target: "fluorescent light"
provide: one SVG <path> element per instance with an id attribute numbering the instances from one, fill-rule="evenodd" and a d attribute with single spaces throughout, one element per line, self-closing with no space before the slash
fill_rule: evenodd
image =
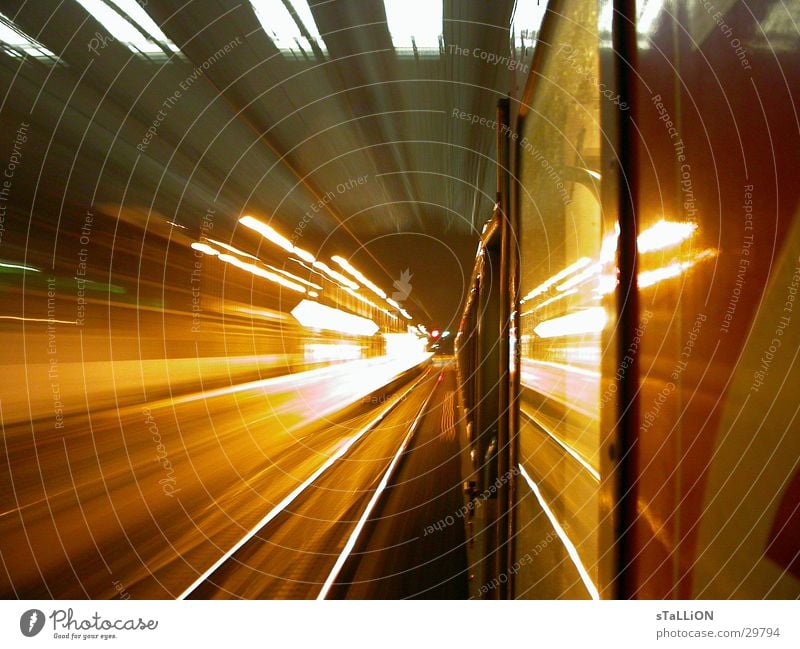
<path id="1" fill-rule="evenodd" d="M 377 295 L 383 299 L 387 297 L 386 293 L 366 277 L 358 270 L 350 264 L 347 260 L 338 255 L 332 257 L 331 259 L 357 280 L 359 281 Z"/>
<path id="2" fill-rule="evenodd" d="M 443 30 L 443 5 L 442 0 L 384 0 L 387 24 L 395 50 L 416 50 L 421 52 L 434 50 L 437 54 L 440 48 L 440 40 Z"/>
<path id="3" fill-rule="evenodd" d="M 585 282 L 599 275 L 602 269 L 602 265 L 598 262 L 589 267 L 561 284 L 557 285 L 556 288 L 559 291 L 566 291 Z"/>
<path id="4" fill-rule="evenodd" d="M 398 302 L 394 300 L 391 298 L 386 298 L 386 302 L 396 309 L 400 310 L 401 308 Z"/>
<path id="5" fill-rule="evenodd" d="M 290 312 L 302 326 L 314 329 L 325 330 L 359 336 L 370 336 L 375 334 L 380 328 L 371 320 L 330 307 L 325 306 L 316 302 L 304 299 Z"/>
<path id="6" fill-rule="evenodd" d="M 312 265 L 315 268 L 321 270 L 331 278 L 344 285 L 354 290 L 360 289 L 359 285 L 340 273 L 331 269 L 324 262 L 314 261 Z"/>
<path id="7" fill-rule="evenodd" d="M 218 251 L 204 243 L 200 242 L 194 242 L 190 245 L 192 249 L 208 255 L 213 256 L 219 255 L 219 251 Z"/>
<path id="8" fill-rule="evenodd" d="M 136 0 L 77 0 L 114 38 L 129 48 L 131 51 L 147 55 L 166 55 L 170 52 L 180 52 L 179 48 L 169 39 Z"/>
<path id="9" fill-rule="evenodd" d="M 226 254 L 219 254 L 218 258 L 222 261 L 230 264 L 252 274 L 300 293 L 306 293 L 306 289 L 302 286 L 283 277 L 277 274 L 261 268 L 253 264 L 243 261 L 232 255 Z"/>
<path id="10" fill-rule="evenodd" d="M 398 310 L 400 311 L 400 312 L 403 317 L 409 320 L 410 320 L 414 319 L 412 317 L 405 309 L 402 308 Z"/>
<path id="11" fill-rule="evenodd" d="M 308 263 L 314 264 L 315 260 L 314 255 L 307 251 L 301 248 L 295 247 L 293 251 L 295 255 L 296 255 Z"/>
<path id="12" fill-rule="evenodd" d="M 282 235 L 270 226 L 250 216 L 245 216 L 238 219 L 241 224 L 257 232 L 271 242 L 287 251 L 296 255 L 306 262 L 313 264 L 315 263 L 315 257 L 309 252 L 294 246 L 291 241 Z"/>
<path id="13" fill-rule="evenodd" d="M 208 241 L 240 256 L 249 258 L 258 261 L 260 260 L 255 256 L 245 252 L 226 243 L 209 238 Z"/>
<path id="14" fill-rule="evenodd" d="M 17 27 L 12 20 L 0 12 L 0 43 L 5 46 L 1 49 L 9 55 L 15 58 L 22 58 L 25 54 L 40 60 L 49 60 L 52 62 L 61 62 L 59 58 L 51 51 L 38 41 L 28 36 Z"/>
<path id="15" fill-rule="evenodd" d="M 249 0 L 262 27 L 278 49 L 285 53 L 299 54 L 312 52 L 312 46 L 308 39 L 304 37 L 297 23 L 281 0 Z M 326 46 L 319 33 L 308 4 L 302 0 L 289 0 L 303 26 L 323 52 L 327 53 Z"/>
<path id="16" fill-rule="evenodd" d="M 640 233 L 637 239 L 638 251 L 642 253 L 660 250 L 672 247 L 677 245 L 693 236 L 697 229 L 698 225 L 692 222 L 675 222 L 662 219 L 651 227 Z"/>
<path id="17" fill-rule="evenodd" d="M 580 270 L 590 264 L 593 261 L 587 257 L 582 257 L 572 264 L 546 280 L 542 283 L 530 291 L 525 297 L 521 299 L 521 304 L 549 290 L 552 285 L 571 274 Z"/>
<path id="18" fill-rule="evenodd" d="M 270 241 L 289 252 L 294 252 L 294 246 L 290 241 L 270 226 L 261 222 L 250 216 L 245 216 L 238 219 L 241 224 L 257 232 Z"/>
<path id="19" fill-rule="evenodd" d="M 677 277 L 694 266 L 699 262 L 715 257 L 717 254 L 717 250 L 709 249 L 699 253 L 689 260 L 680 262 L 674 262 L 665 266 L 651 270 L 640 272 L 637 279 L 638 285 L 640 289 L 649 287 L 665 280 Z"/>
<path id="20" fill-rule="evenodd" d="M 355 291 L 348 287 L 344 287 L 344 290 L 360 301 L 372 307 L 385 312 L 388 313 L 383 309 L 367 298 L 361 295 Z"/>
<path id="21" fill-rule="evenodd" d="M 534 332 L 541 338 L 546 338 L 593 333 L 597 333 L 603 330 L 608 320 L 607 313 L 603 307 L 592 307 L 563 316 L 544 321 L 534 328 Z"/>
<path id="22" fill-rule="evenodd" d="M 289 272 L 271 265 L 265 264 L 269 269 L 273 271 L 283 275 L 295 281 L 305 285 L 313 289 L 322 291 L 322 287 L 318 285 L 301 278 Z"/>

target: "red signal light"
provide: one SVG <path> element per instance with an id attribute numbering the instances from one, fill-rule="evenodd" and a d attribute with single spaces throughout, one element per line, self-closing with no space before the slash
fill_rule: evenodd
<path id="1" fill-rule="evenodd" d="M 431 331 L 431 337 L 435 339 L 439 337 L 440 333 L 441 332 L 437 329 L 435 329 Z"/>

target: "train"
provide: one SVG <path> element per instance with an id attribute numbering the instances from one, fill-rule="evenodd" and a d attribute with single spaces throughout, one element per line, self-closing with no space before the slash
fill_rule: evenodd
<path id="1" fill-rule="evenodd" d="M 462 460 L 467 516 L 471 596 L 480 598 L 659 599 L 800 598 L 800 436 L 796 387 L 800 382 L 800 188 L 797 153 L 800 149 L 800 45 L 798 5 L 771 0 L 755 4 L 736 0 L 692 2 L 559 0 L 547 2 L 538 23 L 512 34 L 516 64 L 507 96 L 499 98 L 495 120 L 497 188 L 495 206 L 483 229 L 455 343 L 460 405 L 467 440 Z"/>

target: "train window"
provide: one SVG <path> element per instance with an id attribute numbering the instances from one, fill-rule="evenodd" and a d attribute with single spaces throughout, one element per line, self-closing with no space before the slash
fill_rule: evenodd
<path id="1" fill-rule="evenodd" d="M 561 4 L 559 11 L 546 18 L 553 21 L 535 56 L 532 83 L 517 136 L 518 226 L 520 261 L 520 383 L 519 470 L 516 535 L 516 597 L 551 598 L 585 598 L 597 596 L 598 473 L 601 337 L 608 318 L 603 305 L 603 283 L 600 271 L 605 246 L 613 251 L 615 234 L 603 232 L 599 186 L 601 177 L 600 101 L 614 101 L 603 94 L 598 78 L 597 4 L 578 0 Z"/>

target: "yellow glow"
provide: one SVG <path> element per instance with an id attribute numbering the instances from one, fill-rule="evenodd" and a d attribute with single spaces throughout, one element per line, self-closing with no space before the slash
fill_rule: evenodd
<path id="1" fill-rule="evenodd" d="M 348 287 L 343 287 L 346 292 L 347 292 L 360 301 L 374 308 L 382 311 L 388 313 L 387 311 L 367 298 L 353 290 Z"/>
<path id="2" fill-rule="evenodd" d="M 528 293 L 520 302 L 521 304 L 549 290 L 553 285 L 562 280 L 567 279 L 556 286 L 556 290 L 570 292 L 584 282 L 599 278 L 595 293 L 598 297 L 611 293 L 617 285 L 616 269 L 611 273 L 601 273 L 605 264 L 613 263 L 618 244 L 619 226 L 615 224 L 615 232 L 603 238 L 599 255 L 599 261 L 596 262 L 585 256 L 550 278 Z M 678 222 L 661 219 L 657 223 L 641 232 L 637 238 L 637 246 L 640 254 L 672 248 L 691 238 L 697 232 L 698 226 L 695 222 Z M 717 255 L 715 250 L 708 250 L 687 261 L 675 261 L 661 268 L 640 273 L 638 279 L 640 288 L 651 286 L 663 280 L 678 276 L 702 260 Z M 550 298 L 537 307 L 537 309 L 554 301 Z M 528 316 L 534 309 L 522 314 Z"/>
<path id="3" fill-rule="evenodd" d="M 677 245 L 688 239 L 694 235 L 698 227 L 696 223 L 690 222 L 677 222 L 660 219 L 656 224 L 640 233 L 637 239 L 638 251 L 642 253 L 666 249 Z"/>
<path id="4" fill-rule="evenodd" d="M 521 301 L 521 304 L 547 291 L 550 287 L 571 274 L 578 271 L 587 266 L 593 261 L 587 257 L 582 257 L 572 264 L 555 275 L 546 280 L 527 294 Z"/>
<path id="5" fill-rule="evenodd" d="M 279 320 L 284 320 L 289 319 L 287 315 L 278 311 L 263 309 L 253 309 L 248 307 L 236 306 L 223 306 L 223 311 L 230 313 L 243 314 L 253 316 L 257 316 L 270 319 Z"/>
<path id="6" fill-rule="evenodd" d="M 532 309 L 528 311 L 521 314 L 521 316 L 526 316 L 546 306 L 578 292 L 577 289 L 573 289 L 561 294 L 548 299 L 536 306 Z"/>
<path id="7" fill-rule="evenodd" d="M 427 341 L 412 333 L 405 333 L 401 334 L 383 334 L 386 344 L 385 352 L 387 356 L 395 358 L 402 358 L 412 356 L 416 356 L 426 351 Z"/>
<path id="8" fill-rule="evenodd" d="M 310 288 L 320 291 L 322 290 L 322 287 L 318 285 L 301 278 L 287 271 L 268 264 L 265 264 L 269 269 L 280 274 L 285 276 L 292 280 L 304 285 Z"/>
<path id="9" fill-rule="evenodd" d="M 316 258 L 309 252 L 301 248 L 295 247 L 293 251 L 298 257 L 307 262 L 313 264 Z"/>
<path id="10" fill-rule="evenodd" d="M 208 241 L 240 256 L 252 259 L 258 261 L 257 257 L 232 246 L 223 242 L 208 238 Z"/>
<path id="11" fill-rule="evenodd" d="M 236 266 L 236 267 L 267 280 L 285 287 L 300 293 L 306 293 L 306 289 L 302 286 L 270 271 L 261 268 L 253 264 L 243 261 L 232 255 L 226 254 L 220 254 L 219 259 L 224 262 Z"/>
<path id="12" fill-rule="evenodd" d="M 335 255 L 331 259 L 353 277 L 377 295 L 383 299 L 387 297 L 386 293 L 371 281 L 345 259 L 339 255 Z"/>
<path id="13" fill-rule="evenodd" d="M 717 250 L 709 249 L 700 253 L 690 260 L 681 262 L 674 262 L 668 265 L 652 270 L 639 273 L 638 278 L 638 282 L 639 288 L 646 288 L 662 281 L 676 277 L 680 275 L 694 266 L 701 261 L 715 257 L 717 253 Z"/>
<path id="14" fill-rule="evenodd" d="M 402 308 L 398 310 L 400 311 L 400 312 L 403 317 L 409 320 L 410 320 L 414 319 L 412 317 L 405 309 Z"/>
<path id="15" fill-rule="evenodd" d="M 363 354 L 361 346 L 353 343 L 306 343 L 304 346 L 304 354 L 306 362 L 320 362 L 335 361 L 354 360 L 362 358 Z"/>
<path id="16" fill-rule="evenodd" d="M 386 298 L 386 302 L 393 307 L 399 310 L 401 308 L 398 302 L 397 302 L 391 298 Z"/>
<path id="17" fill-rule="evenodd" d="M 600 263 L 603 264 L 614 262 L 619 234 L 619 225 L 615 223 L 615 232 L 605 237 L 602 242 L 599 258 Z"/>
<path id="18" fill-rule="evenodd" d="M 604 307 L 593 307 L 563 316 L 544 321 L 534 328 L 534 332 L 541 338 L 547 338 L 601 332 L 609 319 Z"/>
<path id="19" fill-rule="evenodd" d="M 191 248 L 197 251 L 201 252 L 205 254 L 214 256 L 220 254 L 216 249 L 212 248 L 206 244 L 201 242 L 194 242 L 191 244 Z"/>
<path id="20" fill-rule="evenodd" d="M 269 241 L 288 252 L 296 255 L 308 263 L 315 263 L 315 258 L 310 252 L 294 246 L 289 240 L 270 226 L 250 216 L 243 216 L 238 221 L 244 226 L 256 231 Z"/>
<path id="21" fill-rule="evenodd" d="M 317 261 L 313 261 L 313 267 L 323 271 L 327 275 L 341 284 L 354 290 L 359 290 L 359 285 L 340 273 L 333 270 L 323 262 Z"/>
<path id="22" fill-rule="evenodd" d="M 290 312 L 302 326 L 314 329 L 334 331 L 357 336 L 373 336 L 380 328 L 371 320 L 330 307 L 325 306 L 316 302 L 304 299 Z"/>
<path id="23" fill-rule="evenodd" d="M 261 222 L 250 216 L 245 216 L 238 219 L 241 224 L 259 233 L 265 238 L 288 252 L 294 252 L 294 247 L 292 243 L 270 226 Z"/>
<path id="24" fill-rule="evenodd" d="M 39 269 L 24 265 L 4 262 L 0 262 L 0 267 L 18 269 L 33 272 L 41 272 Z"/>
<path id="25" fill-rule="evenodd" d="M 600 274 L 601 268 L 601 264 L 598 262 L 556 287 L 560 291 L 566 291 L 587 281 L 592 279 Z"/>

